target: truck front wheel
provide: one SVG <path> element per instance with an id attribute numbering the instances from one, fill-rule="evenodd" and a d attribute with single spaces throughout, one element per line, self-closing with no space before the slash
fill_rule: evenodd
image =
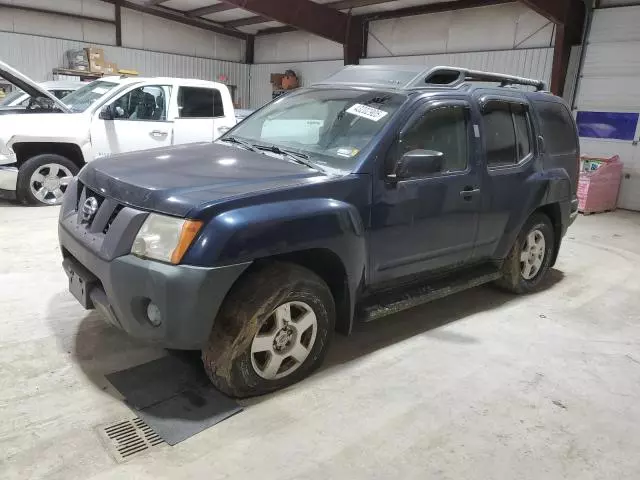
<path id="1" fill-rule="evenodd" d="M 335 307 L 333 297 L 326 283 L 313 272 L 296 264 L 282 263 L 270 263 L 249 274 L 235 286 L 226 299 L 217 317 L 207 346 L 203 351 L 203 362 L 208 375 L 215 386 L 228 395 L 241 398 L 264 394 L 291 385 L 306 377 L 321 364 L 333 333 L 335 322 Z"/>
<path id="2" fill-rule="evenodd" d="M 554 252 L 554 233 L 552 225 L 548 217 L 541 213 L 534 213 L 526 222 L 508 256 L 503 263 L 502 270 L 503 277 L 495 283 L 499 286 L 516 294 L 527 293 L 537 290 L 540 286 L 550 267 Z"/>
<path id="3" fill-rule="evenodd" d="M 63 195 L 72 179 L 79 171 L 78 165 L 67 158 L 56 154 L 40 154 L 29 159 L 22 164 L 19 169 L 17 184 L 17 198 L 23 203 L 37 205 L 57 205 L 61 203 Z"/>

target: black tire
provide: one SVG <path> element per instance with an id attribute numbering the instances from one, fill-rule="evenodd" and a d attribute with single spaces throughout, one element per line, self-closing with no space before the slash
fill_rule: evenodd
<path id="1" fill-rule="evenodd" d="M 71 160 L 63 156 L 55 154 L 40 154 L 29 159 L 22 164 L 19 169 L 17 182 L 16 197 L 21 203 L 34 205 L 45 206 L 51 205 L 55 203 L 46 203 L 37 198 L 32 191 L 30 187 L 30 181 L 33 174 L 41 167 L 48 164 L 56 164 L 67 169 L 75 176 L 79 171 L 79 167 Z M 61 200 L 56 203 L 54 204 L 59 204 Z"/>
<path id="2" fill-rule="evenodd" d="M 241 398 L 265 394 L 293 384 L 305 378 L 321 364 L 326 354 L 335 326 L 335 306 L 333 297 L 326 283 L 312 271 L 295 264 L 276 262 L 261 266 L 240 280 L 228 295 L 217 317 L 207 345 L 202 352 L 204 367 L 213 384 L 220 390 L 230 396 Z M 276 308 L 288 302 L 303 302 L 312 309 L 318 322 L 315 339 L 305 360 L 289 374 L 279 379 L 266 379 L 257 373 L 252 362 L 251 346 L 255 335 L 272 319 L 271 315 Z"/>
<path id="3" fill-rule="evenodd" d="M 549 269 L 554 255 L 555 243 L 553 227 L 548 217 L 541 213 L 534 213 L 526 222 L 521 231 L 509 254 L 502 265 L 502 271 L 503 277 L 496 282 L 498 286 L 511 292 L 518 294 L 523 294 L 533 292 L 539 289 L 543 280 Z M 525 279 L 522 273 L 521 255 L 527 236 L 532 232 L 537 230 L 543 234 L 545 242 L 545 251 L 541 266 L 535 275 L 529 279 Z"/>

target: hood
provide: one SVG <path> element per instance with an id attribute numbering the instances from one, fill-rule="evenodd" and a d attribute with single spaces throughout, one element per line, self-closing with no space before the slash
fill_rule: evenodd
<path id="1" fill-rule="evenodd" d="M 0 115 L 0 143 L 5 143 L 10 146 L 15 142 L 30 140 L 62 142 L 66 141 L 81 145 L 89 140 L 89 126 L 84 114 L 46 113 L 30 113 L 9 112 Z"/>
<path id="2" fill-rule="evenodd" d="M 63 112 L 70 112 L 69 108 L 52 94 L 42 87 L 18 71 L 14 69 L 5 63 L 0 61 L 0 76 L 33 97 L 44 97 L 48 98 Z"/>
<path id="3" fill-rule="evenodd" d="M 193 209 L 205 203 L 212 203 L 275 189 L 318 182 L 331 177 L 322 173 L 291 161 L 222 144 L 198 143 L 123 154 L 90 162 L 82 171 L 79 177 L 80 181 L 99 194 L 111 197 L 122 203 L 149 210 L 184 217 Z"/>

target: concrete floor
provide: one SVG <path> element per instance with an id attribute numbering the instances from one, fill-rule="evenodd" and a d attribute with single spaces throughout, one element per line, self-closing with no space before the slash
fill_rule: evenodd
<path id="1" fill-rule="evenodd" d="M 336 337 L 325 369 L 289 390 L 248 402 L 246 411 L 176 446 L 163 445 L 120 465 L 105 451 L 95 427 L 133 416 L 102 375 L 159 357 L 165 352 L 136 342 L 104 324 L 97 315 L 85 312 L 67 292 L 56 241 L 57 208 L 24 208 L 0 202 L 0 479 L 159 479 L 170 478 L 353 479 L 589 479 L 640 478 L 640 255 L 640 215 L 627 212 L 580 217 L 569 233 L 546 291 L 527 297 L 514 297 L 483 287 L 361 327 L 350 338 Z"/>

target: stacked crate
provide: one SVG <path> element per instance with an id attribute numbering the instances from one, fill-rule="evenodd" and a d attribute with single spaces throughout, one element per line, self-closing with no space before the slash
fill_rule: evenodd
<path id="1" fill-rule="evenodd" d="M 579 202 L 578 210 L 584 214 L 597 213 L 606 211 L 615 210 L 622 176 L 623 165 L 618 156 L 608 158 L 604 158 L 582 157 L 581 168 L 577 193 Z"/>

